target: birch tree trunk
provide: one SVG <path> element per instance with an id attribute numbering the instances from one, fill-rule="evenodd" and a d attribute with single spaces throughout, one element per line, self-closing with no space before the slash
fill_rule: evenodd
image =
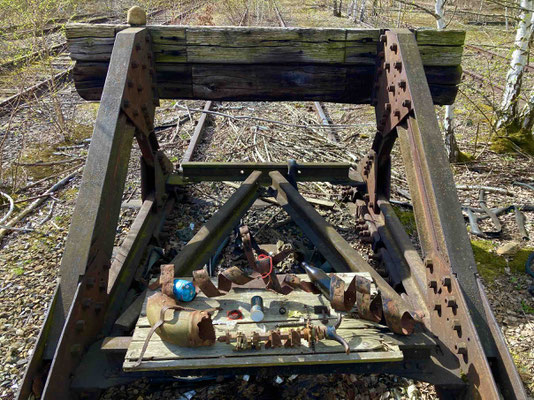
<path id="1" fill-rule="evenodd" d="M 360 10 L 359 21 L 362 22 L 364 18 L 366 7 L 366 0 L 362 0 Z"/>
<path id="2" fill-rule="evenodd" d="M 499 114 L 500 114 L 497 124 L 497 130 L 517 123 L 519 119 L 518 110 L 518 103 L 520 94 L 524 68 L 528 61 L 529 49 L 529 44 L 532 37 L 533 27 L 533 11 L 534 0 L 521 0 L 520 4 L 521 10 L 514 45 L 514 49 L 506 79 L 506 85 L 502 100 Z"/>
<path id="3" fill-rule="evenodd" d="M 444 128 L 445 134 L 445 144 L 448 154 L 449 162 L 455 162 L 459 161 L 460 153 L 454 132 L 454 105 L 447 105 L 445 108 Z M 445 29 L 444 10 L 446 0 L 436 0 L 435 5 L 435 13 L 437 26 L 438 30 Z"/>

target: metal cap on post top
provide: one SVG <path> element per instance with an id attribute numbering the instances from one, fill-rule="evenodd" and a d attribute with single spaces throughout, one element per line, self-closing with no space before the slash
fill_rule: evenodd
<path id="1" fill-rule="evenodd" d="M 262 321 L 264 317 L 264 313 L 263 300 L 261 296 L 253 296 L 251 299 L 251 307 L 250 312 L 251 318 L 254 322 L 258 322 Z"/>
<path id="2" fill-rule="evenodd" d="M 133 6 L 128 10 L 127 17 L 127 23 L 132 26 L 142 26 L 146 25 L 147 17 L 146 18 L 146 13 L 141 7 L 137 6 Z"/>

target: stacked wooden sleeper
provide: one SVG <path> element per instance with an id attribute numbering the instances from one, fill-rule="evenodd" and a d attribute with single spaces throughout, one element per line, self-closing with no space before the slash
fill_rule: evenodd
<path id="1" fill-rule="evenodd" d="M 267 101 L 312 100 L 365 104 L 370 104 L 376 66 L 377 48 L 380 33 L 379 29 L 363 29 L 235 27 L 146 26 L 150 32 L 160 98 L 222 100 L 263 100 Z M 109 25 L 69 24 L 66 30 L 71 57 L 75 60 L 74 77 L 77 90 L 82 97 L 89 100 L 96 100 L 100 98 L 116 34 L 129 25 Z M 461 77 L 461 58 L 465 32 L 422 30 L 415 32 L 433 99 L 436 104 L 449 104 L 454 100 Z"/>

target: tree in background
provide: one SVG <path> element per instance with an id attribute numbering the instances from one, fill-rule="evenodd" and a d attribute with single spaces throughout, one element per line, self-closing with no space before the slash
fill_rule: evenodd
<path id="1" fill-rule="evenodd" d="M 449 162 L 456 162 L 460 161 L 461 152 L 459 150 L 454 131 L 454 105 L 447 105 L 445 108 L 445 115 L 443 123 L 445 137 L 444 135 L 445 144 L 448 154 Z M 447 0 L 435 0 L 435 16 L 438 30 L 442 30 L 446 28 L 446 25 L 444 17 L 444 11 Z"/>
<path id="2" fill-rule="evenodd" d="M 506 79 L 506 84 L 500 108 L 496 127 L 498 135 L 493 141 L 492 148 L 500 153 L 520 148 L 534 155 L 534 139 L 532 133 L 534 122 L 534 93 L 519 113 L 519 103 L 523 78 L 524 70 L 529 58 L 530 43 L 532 39 L 534 24 L 534 0 L 520 0 L 520 12 L 514 44 L 514 49 Z"/>

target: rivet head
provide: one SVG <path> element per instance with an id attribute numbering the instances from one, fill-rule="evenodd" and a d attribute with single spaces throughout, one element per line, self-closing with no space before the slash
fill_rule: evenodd
<path id="1" fill-rule="evenodd" d="M 456 307 L 456 301 L 455 297 L 451 296 L 450 297 L 446 297 L 446 299 L 445 300 L 448 307 Z"/>
<path id="2" fill-rule="evenodd" d="M 411 100 L 407 99 L 405 99 L 402 104 L 404 107 L 409 108 L 411 107 Z"/>
<path id="3" fill-rule="evenodd" d="M 437 288 L 437 281 L 433 280 L 430 280 L 428 284 L 429 289 L 430 288 L 435 289 Z"/>
<path id="4" fill-rule="evenodd" d="M 397 52 L 397 48 L 398 48 L 396 43 L 394 43 L 390 45 L 390 50 L 391 50 L 396 53 Z"/>
<path id="5" fill-rule="evenodd" d="M 450 289 L 451 287 L 451 280 L 450 276 L 443 276 L 441 281 L 443 286 L 444 286 Z"/>
<path id="6" fill-rule="evenodd" d="M 137 62 L 133 61 L 132 60 L 131 67 L 134 69 L 138 67 L 138 66 Z"/>
<path id="7" fill-rule="evenodd" d="M 388 62 L 387 61 L 384 65 L 384 69 L 388 71 L 390 71 L 390 63 Z"/>
<path id="8" fill-rule="evenodd" d="M 434 310 L 440 312 L 441 310 L 441 304 L 437 303 L 435 303 L 434 308 Z"/>
<path id="9" fill-rule="evenodd" d="M 400 61 L 396 61 L 394 64 L 395 69 L 399 70 L 400 72 L 402 68 L 402 62 Z"/>
<path id="10" fill-rule="evenodd" d="M 451 328 L 456 331 L 459 332 L 461 329 L 461 325 L 459 320 L 455 319 L 451 321 Z"/>
<path id="11" fill-rule="evenodd" d="M 85 327 L 85 321 L 83 320 L 79 320 L 75 322 L 76 331 L 83 331 Z"/>
<path id="12" fill-rule="evenodd" d="M 398 86 L 402 89 L 406 89 L 406 82 L 405 80 L 401 80 L 398 84 Z"/>
<path id="13" fill-rule="evenodd" d="M 389 85 L 388 90 L 390 92 L 394 93 L 395 91 L 395 86 L 393 85 Z"/>
<path id="14" fill-rule="evenodd" d="M 466 355 L 467 353 L 467 346 L 465 342 L 461 342 L 457 344 L 457 353 L 459 354 Z"/>
<path id="15" fill-rule="evenodd" d="M 130 100 L 124 100 L 123 105 L 124 108 L 128 108 L 130 104 L 129 101 Z"/>
<path id="16" fill-rule="evenodd" d="M 387 102 L 389 103 L 385 103 L 385 108 L 386 112 L 390 112 L 391 110 L 391 103 Z"/>

